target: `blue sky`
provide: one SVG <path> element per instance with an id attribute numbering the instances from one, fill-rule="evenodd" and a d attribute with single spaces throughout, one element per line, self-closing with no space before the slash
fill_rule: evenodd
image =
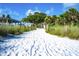
<path id="1" fill-rule="evenodd" d="M 57 15 L 61 14 L 67 10 L 72 7 L 77 9 L 78 10 L 79 10 L 79 6 L 78 8 L 79 4 L 75 3 L 38 3 L 40 4 L 36 3 L 5 3 L 3 4 L 4 3 L 0 4 L 0 15 L 5 14 L 10 14 L 12 18 L 19 20 L 22 20 L 20 19 L 29 15 L 29 13 L 35 14 L 33 13 L 36 12 L 43 12 L 47 14 L 48 15 Z"/>

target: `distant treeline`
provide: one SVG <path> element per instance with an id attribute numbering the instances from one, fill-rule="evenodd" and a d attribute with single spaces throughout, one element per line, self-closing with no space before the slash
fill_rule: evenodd
<path id="1" fill-rule="evenodd" d="M 12 18 L 11 17 L 8 13 L 8 15 L 2 14 L 4 15 L 0 16 L 0 22 L 3 23 L 18 23 L 21 22 L 17 20 Z"/>
<path id="2" fill-rule="evenodd" d="M 24 22 L 29 22 L 37 24 L 39 23 L 43 23 L 50 24 L 50 23 L 54 25 L 55 24 L 65 25 L 66 24 L 74 24 L 74 25 L 79 23 L 79 11 L 78 10 L 74 8 L 71 8 L 69 9 L 62 14 L 58 16 L 56 15 L 48 16 L 47 14 L 40 12 L 41 13 L 37 12 L 36 12 L 33 14 L 30 13 L 27 17 L 22 19 L 21 21 Z"/>

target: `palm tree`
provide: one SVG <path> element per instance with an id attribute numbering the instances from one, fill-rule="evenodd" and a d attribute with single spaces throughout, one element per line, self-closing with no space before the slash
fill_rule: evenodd
<path id="1" fill-rule="evenodd" d="M 11 22 L 11 18 L 9 14 L 6 16 L 6 22 L 9 23 Z"/>
<path id="2" fill-rule="evenodd" d="M 53 15 L 52 18 L 52 22 L 53 24 L 57 24 L 57 20 L 58 20 L 56 15 Z"/>
<path id="3" fill-rule="evenodd" d="M 73 23 L 74 21 L 74 23 L 78 21 L 79 12 L 74 8 L 70 8 L 68 11 L 68 12 L 70 19 L 71 23 Z"/>
<path id="4" fill-rule="evenodd" d="M 68 16 L 66 13 L 64 13 L 58 17 L 60 17 L 60 23 L 63 25 L 67 24 L 67 20 Z"/>
<path id="5" fill-rule="evenodd" d="M 44 24 L 46 29 L 48 29 L 48 24 L 50 24 L 52 19 L 51 18 L 53 17 L 49 16 L 46 16 L 44 20 Z"/>
<path id="6" fill-rule="evenodd" d="M 46 16 L 44 20 L 44 22 L 48 24 L 49 23 L 51 23 L 51 16 Z"/>
<path id="7" fill-rule="evenodd" d="M 2 18 L 2 23 L 5 22 L 5 15 L 3 13 Z"/>
<path id="8" fill-rule="evenodd" d="M 59 16 L 61 20 L 60 19 L 60 23 L 65 24 L 73 24 L 74 22 L 74 24 L 78 22 L 79 22 L 79 12 L 74 8 L 70 8 L 69 10 Z"/>

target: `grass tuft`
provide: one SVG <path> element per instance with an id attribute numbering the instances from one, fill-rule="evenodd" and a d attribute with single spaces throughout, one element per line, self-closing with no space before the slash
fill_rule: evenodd
<path id="1" fill-rule="evenodd" d="M 56 35 L 63 37 L 66 37 L 64 36 L 74 39 L 79 39 L 79 27 L 78 26 L 70 25 L 63 25 L 65 26 L 59 25 L 56 25 L 52 26 L 48 26 L 48 29 L 46 29 L 46 32 L 51 34 Z"/>
<path id="2" fill-rule="evenodd" d="M 0 36 L 6 36 L 8 34 L 18 35 L 23 33 L 24 32 L 25 32 L 36 29 L 35 25 L 28 26 L 24 26 L 14 25 L 16 26 L 8 25 L 0 25 Z"/>

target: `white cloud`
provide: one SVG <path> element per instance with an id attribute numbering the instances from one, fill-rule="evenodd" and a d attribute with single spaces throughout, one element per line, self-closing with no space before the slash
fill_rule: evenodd
<path id="1" fill-rule="evenodd" d="M 48 10 L 44 13 L 49 14 L 50 14 L 50 10 Z"/>
<path id="2" fill-rule="evenodd" d="M 34 13 L 30 8 L 26 13 L 26 17 L 27 16 L 31 13 L 31 14 L 35 14 Z"/>
<path id="3" fill-rule="evenodd" d="M 76 6 L 78 4 L 76 3 L 65 3 L 64 2 L 62 11 L 64 12 L 68 10 L 70 8 L 72 8 Z"/>
<path id="4" fill-rule="evenodd" d="M 53 8 L 52 8 L 48 10 L 47 9 L 45 13 L 48 15 L 52 13 L 54 10 Z"/>
<path id="5" fill-rule="evenodd" d="M 30 13 L 33 14 L 36 12 L 40 12 L 39 13 L 43 11 L 39 10 L 36 6 L 35 10 L 29 9 L 26 11 L 26 15 L 27 17 Z M 55 9 L 51 8 L 47 10 L 44 12 L 48 15 L 51 14 L 54 10 Z"/>
<path id="6" fill-rule="evenodd" d="M 40 12 L 38 13 L 42 12 L 36 7 L 34 11 L 35 12 Z"/>
<path id="7" fill-rule="evenodd" d="M 20 14 L 15 11 L 10 11 L 9 14 L 14 14 L 12 15 L 20 16 L 18 15 Z"/>
<path id="8" fill-rule="evenodd" d="M 36 6 L 35 10 L 29 9 L 26 11 L 26 15 L 27 17 L 30 13 L 33 14 L 36 12 L 41 12 Z"/>
<path id="9" fill-rule="evenodd" d="M 8 8 L 3 8 L 5 9 L 0 9 L 0 15 L 5 14 L 5 15 L 9 14 L 15 16 L 13 15 L 18 16 L 19 16 L 19 13 L 15 12 L 17 11 L 12 11 L 12 10 Z"/>
<path id="10" fill-rule="evenodd" d="M 65 3 L 63 4 L 64 8 L 71 7 L 73 7 L 77 4 L 75 3 Z"/>
<path id="11" fill-rule="evenodd" d="M 2 11 L 2 9 L 0 9 L 0 14 Z"/>

